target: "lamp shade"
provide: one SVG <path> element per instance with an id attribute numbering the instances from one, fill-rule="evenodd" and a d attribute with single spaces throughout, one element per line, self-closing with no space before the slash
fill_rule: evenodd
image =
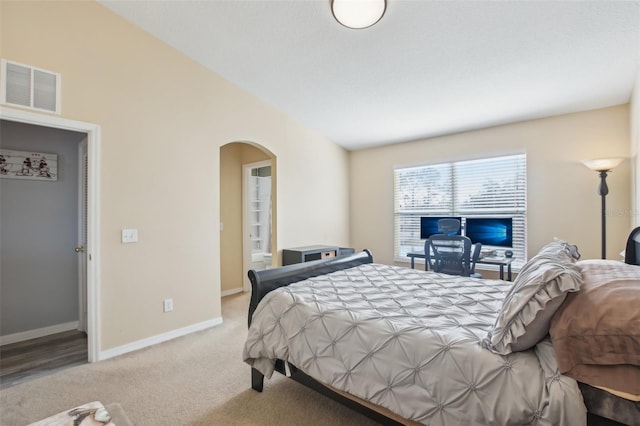
<path id="1" fill-rule="evenodd" d="M 360 29 L 370 27 L 380 20 L 384 14 L 386 7 L 386 0 L 332 0 L 332 12 L 336 20 L 341 24 L 346 27 L 354 29 Z"/>
<path id="2" fill-rule="evenodd" d="M 603 159 L 597 159 L 585 161 L 582 163 L 589 168 L 595 171 L 608 171 L 614 168 L 620 164 L 624 159 L 622 158 L 607 158 Z"/>

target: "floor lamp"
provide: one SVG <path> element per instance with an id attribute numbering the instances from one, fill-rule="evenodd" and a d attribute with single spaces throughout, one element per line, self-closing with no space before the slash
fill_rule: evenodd
<path id="1" fill-rule="evenodd" d="M 601 249 L 602 251 L 601 256 L 602 260 L 606 258 L 606 203 L 605 198 L 608 193 L 608 187 L 606 181 L 607 174 L 614 168 L 622 162 L 623 158 L 608 158 L 606 159 L 600 159 L 585 161 L 584 164 L 591 169 L 598 172 L 600 177 L 600 183 L 598 189 L 598 193 L 601 197 Z"/>

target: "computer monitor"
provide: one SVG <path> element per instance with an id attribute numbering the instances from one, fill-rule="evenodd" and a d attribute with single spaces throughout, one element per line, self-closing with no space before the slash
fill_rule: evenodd
<path id="1" fill-rule="evenodd" d="M 421 217 L 420 226 L 420 239 L 427 240 L 431 235 L 438 234 L 442 234 L 438 227 L 438 223 L 440 219 L 455 219 L 461 222 L 461 217 L 442 216 L 434 217 L 429 216 L 427 217 Z M 454 234 L 460 235 L 461 231 L 460 229 Z"/>
<path id="2" fill-rule="evenodd" d="M 472 243 L 480 243 L 489 246 L 512 247 L 513 243 L 513 224 L 512 218 L 466 218 L 465 235 L 471 239 Z"/>

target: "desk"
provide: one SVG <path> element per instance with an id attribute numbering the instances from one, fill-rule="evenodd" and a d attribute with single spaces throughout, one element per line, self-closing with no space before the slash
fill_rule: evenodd
<path id="1" fill-rule="evenodd" d="M 283 266 L 317 260 L 356 253 L 353 248 L 348 248 L 335 246 L 321 245 L 309 246 L 283 249 Z"/>
<path id="2" fill-rule="evenodd" d="M 482 264 L 495 265 L 499 266 L 500 275 L 500 279 L 504 280 L 504 267 L 507 266 L 507 280 L 510 281 L 512 280 L 512 269 L 511 265 L 515 258 L 513 257 L 509 258 L 496 256 L 488 256 L 477 260 L 476 264 Z M 411 268 L 414 269 L 415 267 L 415 258 L 425 259 L 425 257 L 424 251 L 417 252 L 411 252 L 406 254 L 411 260 Z M 428 264 L 425 260 L 425 271 L 429 268 Z"/>

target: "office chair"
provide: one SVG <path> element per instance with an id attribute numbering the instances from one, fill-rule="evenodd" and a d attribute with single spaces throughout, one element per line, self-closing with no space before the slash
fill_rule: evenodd
<path id="1" fill-rule="evenodd" d="M 470 277 L 475 278 L 482 278 L 481 274 L 475 272 L 476 263 L 480 256 L 482 244 L 478 242 L 479 243 L 476 243 L 472 244 L 473 249 L 472 250 L 470 262 L 471 261 Z"/>
<path id="2" fill-rule="evenodd" d="M 456 234 L 460 229 L 461 224 L 458 219 L 449 218 L 445 218 L 438 221 L 438 229 L 440 233 L 447 234 Z"/>
<path id="3" fill-rule="evenodd" d="M 471 241 L 467 236 L 455 235 L 435 234 L 425 241 L 425 254 L 426 260 L 433 271 L 451 275 L 470 276 L 472 271 L 471 254 L 472 245 Z M 476 261 L 479 255 L 480 249 L 477 245 L 474 249 L 474 257 Z M 473 267 L 475 269 L 475 261 Z"/>

